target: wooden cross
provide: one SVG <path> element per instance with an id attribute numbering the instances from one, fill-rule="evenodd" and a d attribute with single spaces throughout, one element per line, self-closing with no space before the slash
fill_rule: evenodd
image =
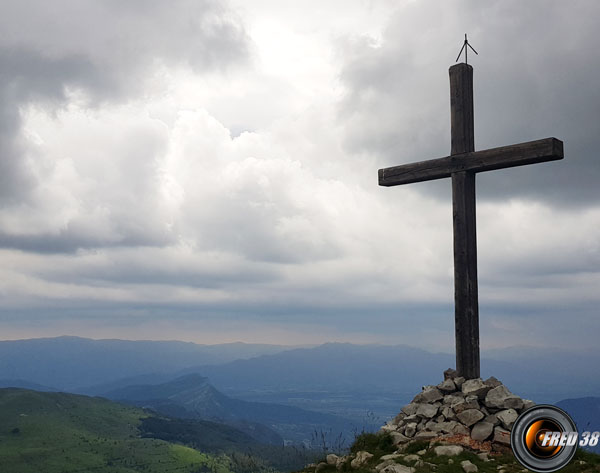
<path id="1" fill-rule="evenodd" d="M 393 186 L 450 177 L 452 182 L 454 259 L 455 315 L 456 367 L 459 375 L 469 379 L 480 377 L 477 265 L 475 189 L 475 173 L 555 160 L 563 159 L 563 142 L 555 138 L 550 138 L 475 152 L 474 143 L 473 98 L 473 68 L 464 62 L 450 67 L 451 117 L 451 156 L 387 168 L 378 170 L 380 186 Z"/>

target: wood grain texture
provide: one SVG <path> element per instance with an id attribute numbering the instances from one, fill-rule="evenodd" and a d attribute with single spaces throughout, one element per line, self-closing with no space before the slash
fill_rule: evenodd
<path id="1" fill-rule="evenodd" d="M 450 177 L 454 172 L 471 171 L 476 173 L 550 161 L 563 159 L 563 144 L 561 140 L 552 137 L 534 141 L 473 152 L 468 152 L 435 159 L 386 168 L 379 169 L 379 186 L 393 186 Z"/>
<path id="2" fill-rule="evenodd" d="M 457 373 L 467 379 L 477 378 L 480 374 L 479 345 L 477 259 L 475 172 L 462 170 L 452 173 L 453 227 L 454 261 L 456 366 Z M 474 152 L 474 132 L 472 67 L 465 64 L 458 64 L 450 67 L 451 117 L 451 157 Z"/>
<path id="3" fill-rule="evenodd" d="M 480 374 L 478 288 L 477 263 L 476 212 L 475 174 L 468 170 L 452 174 L 453 218 L 454 270 L 456 369 L 460 375 L 468 379 L 477 378 Z"/>

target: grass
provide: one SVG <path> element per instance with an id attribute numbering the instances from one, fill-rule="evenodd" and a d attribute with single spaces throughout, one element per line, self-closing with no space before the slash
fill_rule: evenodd
<path id="1" fill-rule="evenodd" d="M 131 473 L 135 472 L 158 473 L 212 471 L 219 473 L 229 473 L 230 460 L 224 456 L 208 455 L 186 447 L 159 440 L 139 437 L 138 427 L 140 419 L 149 415 L 142 410 L 114 403 L 104 399 L 60 393 L 46 393 L 17 389 L 0 389 L 0 470 L 15 473 L 75 473 L 79 472 L 100 473 Z"/>

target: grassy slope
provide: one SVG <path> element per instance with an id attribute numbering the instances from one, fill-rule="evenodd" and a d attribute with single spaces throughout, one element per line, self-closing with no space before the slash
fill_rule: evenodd
<path id="1" fill-rule="evenodd" d="M 189 448 L 159 440 L 139 438 L 137 427 L 145 413 L 140 409 L 123 406 L 103 399 L 60 393 L 43 393 L 18 389 L 0 389 L 0 471 L 9 471 L 13 473 L 69 473 L 74 472 L 125 473 L 142 471 L 152 473 L 211 471 L 226 473 L 230 470 L 228 457 L 208 455 Z"/>

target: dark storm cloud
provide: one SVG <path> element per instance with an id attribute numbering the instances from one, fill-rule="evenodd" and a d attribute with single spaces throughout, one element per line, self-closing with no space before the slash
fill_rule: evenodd
<path id="1" fill-rule="evenodd" d="M 600 74 L 600 51 L 597 46 L 600 36 L 594 20 L 600 13 L 600 4 L 591 1 L 563 2 L 482 2 L 462 1 L 438 3 L 415 2 L 399 10 L 391 19 L 379 46 L 363 39 L 347 42 L 343 51 L 348 58 L 340 76 L 347 88 L 347 95 L 340 109 L 340 120 L 347 128 L 346 147 L 353 152 L 366 151 L 378 155 L 381 167 L 445 156 L 449 153 L 449 92 L 447 67 L 452 65 L 465 30 L 480 54 L 469 56 L 474 68 L 475 122 L 476 150 L 554 136 L 565 141 L 565 161 L 522 167 L 479 175 L 478 194 L 485 199 L 529 198 L 559 205 L 594 205 L 600 200 L 598 151 L 600 131 L 600 91 L 595 80 Z M 415 185 L 422 192 L 446 197 L 448 182 Z"/>

